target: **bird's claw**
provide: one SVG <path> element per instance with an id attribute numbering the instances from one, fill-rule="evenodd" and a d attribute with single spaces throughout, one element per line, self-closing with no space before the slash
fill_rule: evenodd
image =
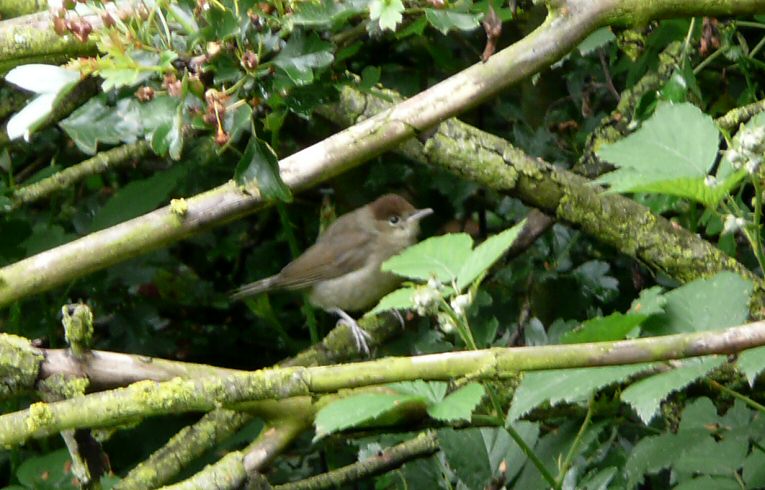
<path id="1" fill-rule="evenodd" d="M 358 325 L 358 323 L 349 315 L 344 311 L 338 308 L 334 308 L 329 310 L 340 317 L 338 324 L 342 323 L 348 326 L 354 339 L 358 350 L 367 355 L 371 354 L 368 344 L 372 339 L 371 335 Z"/>

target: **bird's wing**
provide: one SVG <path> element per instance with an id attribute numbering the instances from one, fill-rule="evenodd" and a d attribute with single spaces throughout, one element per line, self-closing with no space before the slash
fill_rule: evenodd
<path id="1" fill-rule="evenodd" d="M 334 278 L 351 272 L 363 267 L 369 254 L 365 245 L 372 237 L 371 233 L 364 231 L 347 231 L 341 235 L 342 242 L 335 238 L 324 239 L 320 238 L 318 242 L 289 264 L 276 276 L 273 287 L 292 289 L 307 287 L 317 282 Z"/>

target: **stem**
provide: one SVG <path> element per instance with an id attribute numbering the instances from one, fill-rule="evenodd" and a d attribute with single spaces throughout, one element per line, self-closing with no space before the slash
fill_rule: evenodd
<path id="1" fill-rule="evenodd" d="M 555 483 L 554 488 L 557 490 L 561 489 L 565 476 L 571 465 L 571 462 L 582 441 L 584 434 L 589 426 L 590 424 L 593 411 L 594 401 L 594 393 L 589 399 L 587 412 L 584 420 L 567 454 L 560 468 L 558 478 Z"/>
<path id="2" fill-rule="evenodd" d="M 506 429 L 510 435 L 522 451 L 535 466 L 542 476 L 548 483 L 551 487 L 555 487 L 556 481 L 551 473 L 529 445 L 524 440 L 511 424 L 507 424 Z"/>
<path id="3" fill-rule="evenodd" d="M 442 296 L 440 300 L 443 310 L 453 321 L 461 338 L 470 350 L 478 350 L 477 345 L 476 345 L 469 326 L 464 322 L 462 317 L 457 315 L 446 300 Z"/>
<path id="4" fill-rule="evenodd" d="M 742 401 L 752 408 L 765 413 L 765 406 L 755 401 L 748 397 L 729 388 L 710 378 L 707 378 L 707 382 L 714 388 L 733 397 Z"/>
<path id="5" fill-rule="evenodd" d="M 752 181 L 755 189 L 755 199 L 754 222 L 754 250 L 761 272 L 765 272 L 765 257 L 763 253 L 761 231 L 762 207 L 762 187 L 756 175 L 753 175 Z"/>
<path id="6" fill-rule="evenodd" d="M 757 22 L 747 21 L 736 20 L 735 22 L 735 26 L 750 27 L 761 29 L 765 29 L 765 24 Z"/>
<path id="7" fill-rule="evenodd" d="M 684 41 L 682 50 L 680 58 L 681 68 L 687 57 L 687 53 L 690 45 L 690 42 L 695 25 L 696 20 L 694 16 L 691 20 L 687 34 Z"/>

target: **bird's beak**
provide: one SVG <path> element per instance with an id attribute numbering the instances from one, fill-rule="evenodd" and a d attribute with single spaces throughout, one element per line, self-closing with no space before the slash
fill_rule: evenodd
<path id="1" fill-rule="evenodd" d="M 430 208 L 421 209 L 417 210 L 410 215 L 407 219 L 408 222 L 415 222 L 433 213 L 433 210 Z"/>

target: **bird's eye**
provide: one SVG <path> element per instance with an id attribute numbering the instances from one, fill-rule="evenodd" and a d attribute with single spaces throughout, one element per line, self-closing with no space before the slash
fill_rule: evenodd
<path id="1" fill-rule="evenodd" d="M 399 223 L 400 221 L 400 220 L 399 216 L 395 215 L 393 215 L 389 217 L 389 220 L 388 220 L 391 225 L 395 225 Z"/>

